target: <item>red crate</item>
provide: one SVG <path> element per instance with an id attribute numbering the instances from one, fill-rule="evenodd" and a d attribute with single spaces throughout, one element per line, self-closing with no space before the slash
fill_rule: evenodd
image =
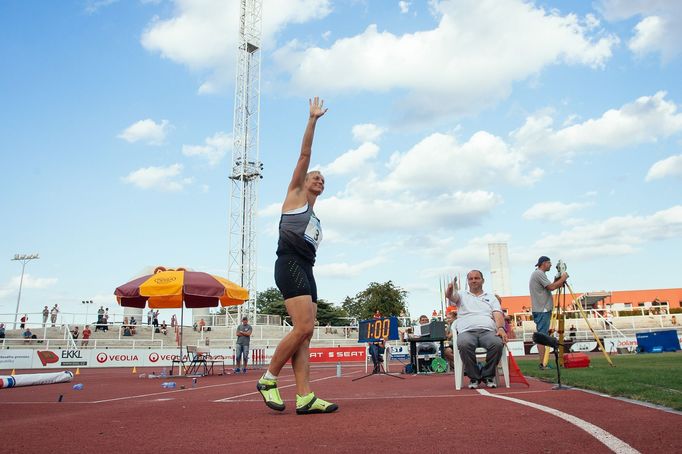
<path id="1" fill-rule="evenodd" d="M 565 368 L 580 368 L 589 367 L 590 363 L 590 359 L 588 355 L 584 353 L 568 353 L 563 356 Z"/>

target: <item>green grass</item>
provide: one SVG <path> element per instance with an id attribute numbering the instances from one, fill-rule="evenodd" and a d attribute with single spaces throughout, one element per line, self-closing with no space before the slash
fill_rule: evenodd
<path id="1" fill-rule="evenodd" d="M 590 356 L 590 367 L 584 368 L 561 369 L 561 384 L 596 391 L 613 396 L 623 397 L 651 403 L 682 411 L 682 352 L 670 353 L 619 355 L 610 356 L 615 366 L 611 367 L 602 354 Z M 555 369 L 539 370 L 537 356 L 530 359 L 518 358 L 516 362 L 524 375 L 555 383 L 557 375 Z M 554 367 L 554 356 L 550 355 L 551 363 Z"/>

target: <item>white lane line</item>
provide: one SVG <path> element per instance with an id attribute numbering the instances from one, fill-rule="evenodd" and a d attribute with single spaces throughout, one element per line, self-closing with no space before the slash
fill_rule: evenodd
<path id="1" fill-rule="evenodd" d="M 259 391 L 255 391 L 226 398 L 212 401 L 212 402 L 221 403 L 228 402 L 234 399 L 254 395 L 260 395 Z M 333 378 L 336 378 L 336 375 L 330 376 L 312 380 L 310 380 L 310 383 L 326 380 Z M 297 384 L 293 383 L 285 386 L 278 386 L 278 389 L 284 389 L 296 386 Z"/>
<path id="2" fill-rule="evenodd" d="M 620 454 L 640 454 L 637 450 L 625 442 L 599 427 L 573 415 L 568 414 L 556 409 L 542 405 L 498 394 L 492 394 L 485 390 L 477 390 L 481 395 L 506 400 L 523 405 L 551 414 L 564 420 L 587 432 L 614 452 Z"/>
<path id="3" fill-rule="evenodd" d="M 251 379 L 249 380 L 236 382 L 215 384 L 211 385 L 201 385 L 195 388 L 175 389 L 171 391 L 164 391 L 145 394 L 136 395 L 107 399 L 100 400 L 91 402 L 92 403 L 102 403 L 134 399 L 147 397 L 154 396 L 159 396 L 167 394 L 177 393 L 182 392 L 196 392 L 201 390 L 218 387 L 232 386 L 247 383 L 251 383 L 255 380 Z"/>

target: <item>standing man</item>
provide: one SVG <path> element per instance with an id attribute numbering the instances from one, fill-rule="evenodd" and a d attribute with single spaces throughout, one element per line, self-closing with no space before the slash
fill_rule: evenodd
<path id="1" fill-rule="evenodd" d="M 59 309 L 57 304 L 56 303 L 52 309 L 51 309 L 50 313 L 51 323 L 52 327 L 55 327 L 57 319 L 58 313 L 59 313 Z"/>
<path id="2" fill-rule="evenodd" d="M 550 270 L 552 264 L 550 258 L 546 256 L 540 256 L 536 265 L 536 268 L 531 275 L 529 283 L 529 290 L 532 306 L 532 315 L 538 332 L 548 335 L 550 320 L 553 307 L 553 300 L 551 292 L 556 289 L 562 287 L 568 278 L 568 274 L 564 272 L 551 283 L 545 273 Z M 544 360 L 545 346 L 537 344 L 539 356 L 539 369 L 544 369 L 552 366 L 544 366 Z"/>
<path id="3" fill-rule="evenodd" d="M 49 312 L 48 306 L 44 306 L 44 308 L 42 312 L 43 320 L 43 327 L 45 327 L 46 326 L 50 311 Z"/>
<path id="4" fill-rule="evenodd" d="M 504 345 L 507 341 L 506 333 L 504 329 L 504 316 L 499 302 L 495 295 L 484 291 L 482 287 L 484 280 L 481 270 L 471 270 L 467 275 L 469 291 L 459 291 L 455 283 L 448 284 L 445 295 L 451 304 L 458 307 L 456 328 L 457 336 L 457 345 L 466 373 L 470 380 L 469 389 L 478 389 L 479 383 L 484 382 L 487 387 L 496 388 L 495 376 L 497 367 L 502 355 Z M 485 365 L 482 369 L 478 368 L 475 351 L 480 346 L 487 350 Z"/>
<path id="5" fill-rule="evenodd" d="M 236 363 L 235 373 L 240 373 L 240 361 L 243 356 L 243 362 L 242 373 L 246 373 L 247 369 L 248 356 L 249 352 L 250 337 L 252 333 L 252 327 L 248 323 L 248 319 L 245 315 L 242 320 L 242 324 L 237 326 L 237 330 L 236 334 L 237 338 L 235 350 L 235 359 Z"/>
<path id="6" fill-rule="evenodd" d="M 20 322 L 20 328 L 23 329 L 24 329 L 26 324 L 28 320 L 27 314 L 25 314 L 21 317 Z"/>
<path id="7" fill-rule="evenodd" d="M 83 330 L 82 333 L 82 338 L 81 347 L 88 346 L 89 342 L 89 339 L 92 333 L 90 329 L 89 325 L 86 325 Z"/>

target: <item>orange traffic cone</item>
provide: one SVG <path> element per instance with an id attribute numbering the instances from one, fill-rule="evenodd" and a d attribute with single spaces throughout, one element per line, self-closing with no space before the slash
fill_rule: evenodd
<path id="1" fill-rule="evenodd" d="M 135 365 L 132 370 L 133 375 L 134 374 L 137 373 Z"/>
<path id="2" fill-rule="evenodd" d="M 14 370 L 13 368 L 10 374 L 11 376 L 12 374 L 12 376 L 16 374 L 15 372 L 15 368 Z"/>
<path id="3" fill-rule="evenodd" d="M 80 375 L 80 371 L 78 367 L 75 372 L 75 375 Z"/>

